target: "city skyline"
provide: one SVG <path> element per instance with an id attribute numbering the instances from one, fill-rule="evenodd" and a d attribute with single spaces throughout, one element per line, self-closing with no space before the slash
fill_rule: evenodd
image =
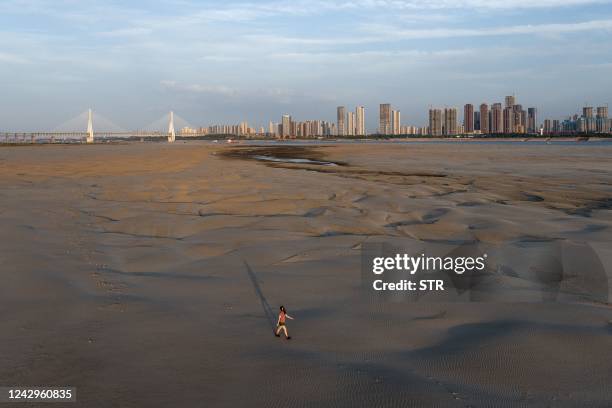
<path id="1" fill-rule="evenodd" d="M 6 0 L 0 6 L 2 33 L 0 37 L 0 83 L 7 102 L 0 113 L 0 129 L 52 129 L 67 119 L 90 107 L 124 128 L 139 128 L 172 109 L 192 123 L 248 121 L 266 127 L 266 119 L 288 111 L 300 118 L 316 117 L 331 121 L 336 106 L 366 106 L 367 132 L 377 130 L 377 107 L 380 100 L 392 101 L 407 123 L 426 125 L 428 106 L 456 106 L 460 113 L 465 102 L 493 101 L 497 95 L 518 94 L 537 108 L 542 117 L 559 118 L 586 105 L 603 106 L 611 90 L 612 45 L 609 40 L 612 27 L 612 2 L 589 0 L 482 1 L 478 0 L 417 2 L 404 0 L 311 1 L 205 2 L 184 1 L 177 3 L 163 1 L 123 3 L 99 0 L 90 2 L 28 0 Z"/>
<path id="2" fill-rule="evenodd" d="M 269 121 L 267 132 L 262 125 L 258 131 L 256 127 L 249 126 L 247 122 L 242 122 L 238 125 L 215 125 L 196 129 L 190 128 L 182 128 L 183 135 L 228 134 L 251 136 L 255 135 L 282 138 L 302 138 L 317 137 L 385 135 L 406 136 L 425 136 L 444 137 L 464 135 L 541 135 L 608 134 L 612 133 L 612 120 L 608 114 L 608 105 L 595 107 L 591 106 L 582 106 L 582 112 L 566 115 L 563 120 L 546 118 L 539 120 L 537 107 L 524 107 L 514 94 L 503 97 L 504 102 L 482 103 L 475 112 L 473 103 L 466 103 L 463 108 L 463 117 L 459 120 L 457 107 L 438 108 L 430 107 L 428 113 L 428 126 L 417 126 L 401 122 L 401 111 L 389 103 L 380 103 L 377 132 L 365 132 L 365 106 L 356 106 L 354 112 L 341 105 L 336 108 L 336 122 L 314 119 L 302 121 L 296 120 L 290 115 L 284 114 L 280 122 Z"/>
<path id="3" fill-rule="evenodd" d="M 178 135 L 185 136 L 218 135 L 255 136 L 263 136 L 283 138 L 300 138 L 319 137 L 385 135 L 408 136 L 412 135 L 429 136 L 487 135 L 510 134 L 550 135 L 593 134 L 612 134 L 612 119 L 608 115 L 608 103 L 601 106 L 582 106 L 581 112 L 567 113 L 562 119 L 540 118 L 536 107 L 523 108 L 522 104 L 517 102 L 516 94 L 504 96 L 504 102 L 481 103 L 477 111 L 472 103 L 466 103 L 463 107 L 463 117 L 458 116 L 458 109 L 454 107 L 429 107 L 427 126 L 420 126 L 401 121 L 401 111 L 388 102 L 379 104 L 378 127 L 373 131 L 368 131 L 365 120 L 366 107 L 359 105 L 352 111 L 343 106 L 336 107 L 336 122 L 323 119 L 296 120 L 291 114 L 283 114 L 279 123 L 269 119 L 267 126 L 250 125 L 245 119 L 239 122 L 229 123 L 210 122 L 206 125 L 193 126 L 177 115 L 178 121 L 186 126 L 175 124 L 175 113 L 171 111 L 155 121 L 153 126 L 129 130 L 125 129 L 109 129 L 108 126 L 116 126 L 108 118 L 100 117 L 103 125 L 99 128 L 96 116 L 96 131 L 93 130 L 93 112 L 91 108 L 66 122 L 67 127 L 61 129 L 29 131 L 0 129 L 5 140 L 25 140 L 26 135 L 33 137 L 51 137 L 56 134 L 77 136 L 83 134 L 82 124 L 87 120 L 87 141 L 92 142 L 94 132 L 100 132 L 107 137 L 122 137 L 129 134 L 139 137 L 143 135 L 163 135 L 166 130 L 159 130 L 168 125 L 168 137 L 174 141 L 174 128 L 178 129 Z"/>

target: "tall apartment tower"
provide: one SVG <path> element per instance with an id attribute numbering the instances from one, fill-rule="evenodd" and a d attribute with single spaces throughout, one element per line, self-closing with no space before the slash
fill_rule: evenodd
<path id="1" fill-rule="evenodd" d="M 379 121 L 379 134 L 391 134 L 391 104 L 380 104 Z"/>
<path id="2" fill-rule="evenodd" d="M 429 134 L 432 136 L 438 136 L 442 135 L 442 113 L 441 109 L 429 109 Z"/>
<path id="3" fill-rule="evenodd" d="M 355 113 L 353 112 L 348 112 L 347 115 L 346 127 L 346 131 L 345 134 L 349 136 L 354 136 L 355 134 Z"/>
<path id="4" fill-rule="evenodd" d="M 391 121 L 392 119 L 391 128 L 391 133 L 394 135 L 399 135 L 400 133 L 401 121 L 401 116 L 400 111 L 396 110 L 392 110 L 391 115 Z"/>
<path id="5" fill-rule="evenodd" d="M 529 109 L 528 107 L 527 120 L 527 132 L 530 133 L 537 133 L 537 109 L 534 107 L 530 107 Z"/>
<path id="6" fill-rule="evenodd" d="M 443 133 L 446 135 L 457 135 L 457 108 L 445 108 L 444 113 L 444 128 Z"/>
<path id="7" fill-rule="evenodd" d="M 596 120 L 596 131 L 600 133 L 606 133 L 610 131 L 610 127 L 608 117 L 608 106 L 603 106 L 601 107 L 597 107 Z"/>
<path id="8" fill-rule="evenodd" d="M 491 108 L 491 114 L 490 133 L 496 134 L 503 133 L 503 118 L 502 103 L 494 103 Z"/>
<path id="9" fill-rule="evenodd" d="M 582 117 L 585 119 L 587 132 L 592 132 L 596 130 L 596 120 L 593 115 L 593 107 L 589 106 L 585 106 L 587 107 L 583 107 L 583 113 Z"/>
<path id="10" fill-rule="evenodd" d="M 513 129 L 514 133 L 525 133 L 525 128 L 524 124 L 525 120 L 525 116 L 523 112 L 522 105 L 518 104 L 513 106 L 513 117 L 512 115 Z"/>
<path id="11" fill-rule="evenodd" d="M 515 132 L 514 110 L 512 106 L 506 106 L 503 110 L 503 133 L 509 134 Z"/>
<path id="12" fill-rule="evenodd" d="M 337 108 L 337 135 L 340 136 L 344 136 L 346 133 L 346 127 L 345 123 L 346 119 L 346 109 L 344 106 L 340 106 L 338 107 Z"/>
<path id="13" fill-rule="evenodd" d="M 480 105 L 480 130 L 482 134 L 486 134 L 490 133 L 489 116 L 488 105 L 484 103 Z"/>
<path id="14" fill-rule="evenodd" d="M 365 123 L 365 108 L 362 106 L 358 106 L 356 109 L 355 115 L 356 117 L 356 121 L 355 125 L 356 135 L 361 136 L 365 136 L 366 134 Z"/>
<path id="15" fill-rule="evenodd" d="M 289 138 L 291 135 L 291 124 L 292 120 L 290 115 L 284 115 L 282 116 L 281 129 L 281 134 L 282 138 Z"/>
<path id="16" fill-rule="evenodd" d="M 602 107 L 597 107 L 596 112 L 597 112 L 596 115 L 597 118 L 603 118 L 607 119 L 608 117 L 608 107 L 606 106 L 600 106 Z"/>
<path id="17" fill-rule="evenodd" d="M 465 104 L 464 109 L 464 132 L 467 133 L 473 133 L 474 131 L 474 108 L 472 104 Z"/>
<path id="18" fill-rule="evenodd" d="M 505 107 L 513 107 L 516 103 L 516 99 L 514 95 L 510 95 L 512 96 L 506 96 L 505 99 Z"/>

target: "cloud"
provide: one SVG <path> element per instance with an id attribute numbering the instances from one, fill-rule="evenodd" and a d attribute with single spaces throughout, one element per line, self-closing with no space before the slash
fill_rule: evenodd
<path id="1" fill-rule="evenodd" d="M 436 11 L 465 9 L 466 10 L 507 10 L 549 8 L 571 7 L 610 3 L 610 0 L 426 0 L 355 0 L 351 1 L 345 0 L 290 0 L 277 1 L 268 1 L 233 3 L 225 7 L 219 4 L 205 9 L 207 13 L 213 12 L 211 19 L 239 19 L 243 20 L 282 15 L 313 15 L 344 11 L 370 11 L 374 10 L 391 12 L 400 10 L 407 11 Z"/>
<path id="2" fill-rule="evenodd" d="M 361 51 L 311 52 L 293 52 L 272 54 L 271 57 L 276 59 L 287 60 L 286 59 L 313 62 L 348 63 L 353 63 L 357 61 L 366 62 L 384 59 L 391 59 L 396 60 L 400 59 L 404 63 L 427 60 L 452 59 L 459 57 L 478 55 L 482 50 L 473 48 L 471 49 L 420 50 L 416 49 L 409 50 Z"/>
<path id="3" fill-rule="evenodd" d="M 328 95 L 322 94 L 315 91 L 311 93 L 297 90 L 290 88 L 276 87 L 272 86 L 263 88 L 242 88 L 240 89 L 222 85 L 206 85 L 198 83 L 183 83 L 173 80 L 163 80 L 159 82 L 164 89 L 180 93 L 186 93 L 194 95 L 214 95 L 221 98 L 225 102 L 231 101 L 235 103 L 241 103 L 250 102 L 256 104 L 266 103 L 281 104 L 290 104 L 296 101 L 317 101 L 315 102 L 328 101 L 331 99 Z"/>
<path id="4" fill-rule="evenodd" d="M 365 32 L 376 33 L 382 38 L 400 40 L 429 39 L 467 37 L 492 36 L 519 35 L 549 35 L 590 31 L 608 31 L 612 30 L 612 19 L 606 19 L 572 23 L 558 23 L 534 25 L 528 25 L 506 26 L 490 28 L 444 28 L 422 29 L 405 29 L 395 26 L 376 24 L 370 24 L 362 26 Z"/>
<path id="5" fill-rule="evenodd" d="M 129 28 L 117 29 L 113 30 L 100 32 L 97 34 L 102 37 L 129 37 L 142 36 L 146 36 L 152 33 L 152 29 L 143 27 L 133 27 Z"/>
<path id="6" fill-rule="evenodd" d="M 597 4 L 610 3 L 610 0 L 429 0 L 425 1 L 413 0 L 359 0 L 351 2 L 357 7 L 373 7 L 393 9 L 422 10 L 464 9 L 520 9 L 543 8 L 553 8 L 572 6 L 585 6 L 591 4 Z M 332 1 L 332 3 L 342 3 L 344 2 Z"/>
<path id="7" fill-rule="evenodd" d="M 30 62 L 29 60 L 18 55 L 9 53 L 1 52 L 0 53 L 0 62 L 4 63 L 15 64 L 26 64 Z"/>
<path id="8" fill-rule="evenodd" d="M 199 93 L 213 94 L 227 96 L 235 96 L 238 92 L 234 89 L 229 87 L 216 85 L 188 84 L 183 83 L 179 83 L 173 80 L 163 80 L 159 82 L 163 88 L 182 92 Z"/>

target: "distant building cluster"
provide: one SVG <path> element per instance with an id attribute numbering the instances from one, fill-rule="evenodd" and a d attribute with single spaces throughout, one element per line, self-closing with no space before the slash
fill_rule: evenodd
<path id="1" fill-rule="evenodd" d="M 290 114 L 282 115 L 281 122 L 277 123 L 270 121 L 268 127 L 268 131 L 265 136 L 280 138 L 282 139 L 295 138 L 329 137 L 336 134 L 336 126 L 333 122 L 318 120 L 294 121 Z"/>
<path id="2" fill-rule="evenodd" d="M 269 122 L 268 136 L 280 138 L 305 138 L 320 137 L 343 136 L 364 136 L 367 134 L 365 124 L 365 108 L 361 106 L 356 107 L 354 112 L 346 110 L 344 106 L 337 107 L 337 123 L 320 120 L 294 121 L 290 115 L 283 115 L 280 123 Z"/>
<path id="3" fill-rule="evenodd" d="M 428 129 L 409 125 L 401 125 L 401 112 L 391 106 L 391 104 L 386 103 L 384 104 L 380 104 L 379 111 L 379 120 L 378 133 L 382 135 L 425 135 Z"/>
<path id="4" fill-rule="evenodd" d="M 443 109 L 433 108 L 429 109 L 429 124 L 427 134 L 433 136 L 451 136 L 463 134 L 521 134 L 537 132 L 537 112 L 536 108 L 523 109 L 522 105 L 517 104 L 514 96 L 506 96 L 504 105 L 497 103 L 490 105 L 483 103 L 476 110 L 473 104 L 465 104 L 463 115 L 464 119 L 462 125 L 458 124 L 456 108 L 447 108 Z"/>
<path id="5" fill-rule="evenodd" d="M 256 136 L 264 133 L 263 127 L 259 129 L 259 133 L 255 128 L 249 126 L 247 122 L 241 122 L 240 124 L 234 125 L 214 125 L 207 127 L 194 128 L 188 127 L 184 127 L 179 130 L 178 135 L 185 137 L 209 135 L 224 135 L 247 136 Z"/>
<path id="6" fill-rule="evenodd" d="M 603 133 L 612 133 L 612 120 L 608 116 L 608 106 L 597 107 L 594 116 L 593 107 L 587 106 L 582 108 L 582 115 L 575 114 L 562 121 L 545 119 L 540 133 L 545 135 L 558 134 Z"/>
<path id="7" fill-rule="evenodd" d="M 547 135 L 589 133 L 612 133 L 612 120 L 608 118 L 608 107 L 597 107 L 596 114 L 593 114 L 593 107 L 584 107 L 581 115 L 577 114 L 563 121 L 546 119 L 542 124 L 538 124 L 537 110 L 534 106 L 524 110 L 521 104 L 517 104 L 515 96 L 506 96 L 504 103 L 494 103 L 490 105 L 482 103 L 476 111 L 472 104 L 464 104 L 463 125 L 458 125 L 456 108 L 429 108 L 429 125 L 425 134 L 432 136 L 446 136 L 479 134 L 486 135 L 513 134 L 534 134 Z"/>
<path id="8" fill-rule="evenodd" d="M 555 120 L 545 119 L 542 123 L 538 123 L 538 110 L 534 107 L 525 108 L 512 96 L 506 96 L 503 104 L 499 102 L 490 104 L 483 103 L 478 106 L 468 103 L 463 106 L 463 123 L 459 122 L 457 108 L 452 107 L 438 108 L 430 108 L 428 114 L 428 126 L 421 127 L 401 124 L 401 112 L 388 103 L 379 104 L 379 118 L 377 134 L 389 136 L 425 136 L 444 137 L 464 135 L 514 135 L 518 134 L 561 135 L 596 133 L 607 134 L 612 133 L 612 120 L 608 116 L 608 106 L 602 106 L 595 108 L 588 106 L 584 107 L 581 115 L 576 114 L 564 120 Z M 250 127 L 246 121 L 236 125 L 215 125 L 196 129 L 185 127 L 177 133 L 182 136 L 221 135 L 230 135 L 252 137 L 270 137 L 282 139 L 295 138 L 362 137 L 368 134 L 365 121 L 365 108 L 359 105 L 351 112 L 344 106 L 337 106 L 335 121 L 316 120 L 296 121 L 288 114 L 283 115 L 279 123 L 270 121 L 267 129 Z"/>

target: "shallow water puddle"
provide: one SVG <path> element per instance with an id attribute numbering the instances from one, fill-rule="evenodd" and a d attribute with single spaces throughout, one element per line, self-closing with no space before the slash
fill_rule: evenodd
<path id="1" fill-rule="evenodd" d="M 303 158 L 283 158 L 271 156 L 261 155 L 254 155 L 253 158 L 264 161 L 281 162 L 285 163 L 308 164 L 318 165 L 333 166 L 338 166 L 336 163 L 309 159 Z"/>

